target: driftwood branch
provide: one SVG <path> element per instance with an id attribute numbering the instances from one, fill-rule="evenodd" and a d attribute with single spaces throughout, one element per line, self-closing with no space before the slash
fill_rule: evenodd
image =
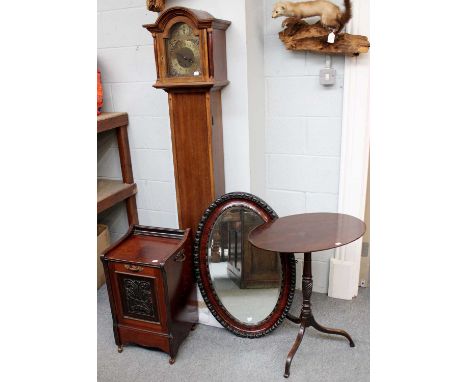
<path id="1" fill-rule="evenodd" d="M 327 41 L 330 31 L 319 23 L 311 25 L 304 21 L 294 18 L 288 18 L 283 22 L 284 30 L 279 33 L 279 37 L 283 42 L 285 46 L 288 50 L 303 51 L 310 51 L 323 54 L 356 56 L 362 53 L 367 53 L 370 46 L 367 36 L 354 35 L 346 33 L 341 33 L 336 36 L 334 43 L 328 43 Z"/>

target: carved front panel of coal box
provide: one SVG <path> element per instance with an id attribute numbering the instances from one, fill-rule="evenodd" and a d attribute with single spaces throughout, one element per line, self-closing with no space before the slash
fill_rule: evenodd
<path id="1" fill-rule="evenodd" d="M 121 274 L 118 279 L 121 295 L 122 309 L 124 316 L 131 318 L 141 319 L 155 322 L 159 322 L 158 312 L 156 300 L 154 293 L 154 280 L 151 278 L 130 276 Z"/>

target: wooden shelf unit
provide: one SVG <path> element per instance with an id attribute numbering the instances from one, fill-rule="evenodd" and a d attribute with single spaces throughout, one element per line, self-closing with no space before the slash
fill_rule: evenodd
<path id="1" fill-rule="evenodd" d="M 128 117 L 127 113 L 103 113 L 97 117 L 97 133 L 99 133 L 120 127 L 127 126 L 128 124 Z"/>
<path id="2" fill-rule="evenodd" d="M 116 180 L 98 179 L 97 184 L 97 213 L 104 211 L 118 203 L 123 201 L 137 193 L 137 189 L 136 184 L 127 184 Z"/>
<path id="3" fill-rule="evenodd" d="M 117 136 L 117 140 L 119 151 L 120 162 L 122 173 L 122 181 L 101 179 L 97 179 L 97 214 L 104 211 L 125 200 L 127 212 L 127 216 L 129 224 L 139 224 L 136 202 L 137 185 L 134 183 L 127 129 L 128 123 L 128 117 L 127 113 L 103 113 L 97 117 L 97 134 L 111 130 L 115 130 Z"/>

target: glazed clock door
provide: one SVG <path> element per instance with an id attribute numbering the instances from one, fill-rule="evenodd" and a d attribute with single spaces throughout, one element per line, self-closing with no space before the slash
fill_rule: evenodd
<path id="1" fill-rule="evenodd" d="M 192 27 L 186 23 L 182 22 L 178 22 L 171 27 L 169 35 L 166 40 L 167 70 L 168 77 L 196 77 L 201 75 L 202 71 L 200 59 L 200 41 L 199 36 L 195 35 Z"/>

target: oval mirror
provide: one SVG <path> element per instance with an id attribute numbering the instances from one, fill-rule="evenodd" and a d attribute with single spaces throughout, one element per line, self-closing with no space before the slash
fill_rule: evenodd
<path id="1" fill-rule="evenodd" d="M 206 305 L 217 320 L 227 329 L 239 336 L 253 338 L 265 335 L 272 331 L 284 320 L 294 297 L 295 281 L 295 261 L 293 255 L 260 250 L 249 243 L 248 234 L 259 225 L 277 218 L 276 213 L 261 199 L 251 194 L 238 192 L 224 195 L 211 204 L 201 219 L 196 236 L 194 250 L 194 265 L 197 282 Z"/>

